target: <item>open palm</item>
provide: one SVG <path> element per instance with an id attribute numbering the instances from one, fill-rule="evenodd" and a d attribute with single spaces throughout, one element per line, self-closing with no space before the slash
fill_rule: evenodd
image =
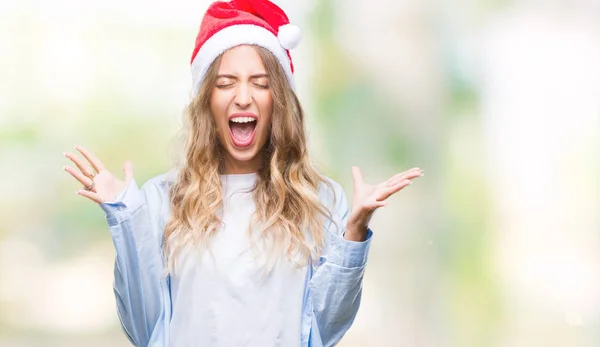
<path id="1" fill-rule="evenodd" d="M 81 146 L 75 147 L 89 163 L 87 164 L 76 155 L 68 152 L 63 153 L 69 159 L 76 165 L 78 169 L 66 165 L 62 168 L 69 173 L 86 189 L 77 189 L 77 194 L 85 197 L 99 204 L 104 202 L 113 201 L 119 194 L 125 190 L 129 183 L 133 178 L 133 167 L 131 162 L 127 161 L 124 165 L 123 171 L 125 176 L 124 180 L 119 179 L 106 169 L 103 163 L 91 152 Z"/>
<path id="2" fill-rule="evenodd" d="M 359 167 L 354 166 L 352 169 L 352 174 L 354 182 L 354 192 L 352 202 L 352 210 L 348 222 L 348 228 L 359 232 L 366 233 L 366 229 L 374 211 L 378 208 L 387 205 L 387 199 L 394 194 L 412 183 L 412 179 L 423 176 L 422 170 L 416 167 L 401 173 L 396 174 L 389 179 L 381 183 L 374 185 L 369 184 L 363 181 L 362 174 Z"/>

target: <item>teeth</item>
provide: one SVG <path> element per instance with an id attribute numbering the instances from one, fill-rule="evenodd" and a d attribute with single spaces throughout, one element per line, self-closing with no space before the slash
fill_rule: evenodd
<path id="1" fill-rule="evenodd" d="M 241 123 L 246 123 L 255 121 L 255 119 L 251 117 L 236 117 L 231 119 L 232 122 Z"/>

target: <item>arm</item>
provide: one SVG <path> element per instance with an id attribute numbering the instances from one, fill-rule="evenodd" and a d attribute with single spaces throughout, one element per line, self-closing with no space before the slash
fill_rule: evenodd
<path id="1" fill-rule="evenodd" d="M 163 276 L 163 265 L 161 248 L 164 225 L 169 207 L 168 189 L 166 183 L 172 171 L 149 180 L 140 191 L 133 177 L 133 164 L 127 160 L 123 167 L 125 179 L 121 180 L 111 173 L 93 153 L 81 146 L 74 146 L 84 156 L 88 164 L 72 153 L 64 152 L 64 156 L 70 159 L 78 169 L 66 165 L 62 168 L 72 176 L 86 189 L 77 189 L 78 194 L 98 204 L 105 212 L 116 250 L 114 292 L 116 297 L 118 314 L 125 333 L 131 342 L 137 346 L 161 345 L 169 339 L 167 326 L 170 313 L 170 296 L 167 278 Z"/>
<path id="2" fill-rule="evenodd" d="M 316 326 L 313 323 L 313 329 L 318 329 L 324 347 L 333 346 L 338 343 L 353 323 L 359 308 L 362 291 L 362 284 L 372 232 L 368 229 L 365 241 L 361 242 L 345 240 L 344 236 L 349 215 L 349 209 L 345 194 L 339 184 L 332 182 L 334 187 L 335 203 L 331 209 L 333 219 L 325 230 L 326 245 L 320 260 L 320 265 L 314 274 L 310 282 L 310 289 L 312 293 L 312 303 Z"/>
<path id="3" fill-rule="evenodd" d="M 349 210 L 345 195 L 339 184 L 331 181 L 333 188 L 334 203 L 329 203 L 333 221 L 325 231 L 326 247 L 320 260 L 321 264 L 311 280 L 310 285 L 313 301 L 313 310 L 317 322 L 311 327 L 321 338 L 324 347 L 333 346 L 338 343 L 353 322 L 359 308 L 362 291 L 362 284 L 372 232 L 368 226 L 375 209 L 388 205 L 386 199 L 412 183 L 412 179 L 423 176 L 422 171 L 418 167 L 395 175 L 389 179 L 377 185 L 371 185 L 364 182 L 359 167 L 353 167 L 354 193 L 351 213 Z M 331 193 L 326 195 L 325 201 L 332 201 Z"/>
<path id="4" fill-rule="evenodd" d="M 147 346 L 154 331 L 165 318 L 163 302 L 168 294 L 163 292 L 163 266 L 161 244 L 163 226 L 161 213 L 166 197 L 158 177 L 148 181 L 140 190 L 133 178 L 124 193 L 119 196 L 115 202 L 106 202 L 99 205 L 105 211 L 116 252 L 114 272 L 114 293 L 116 298 L 117 310 L 122 327 L 130 341 L 137 346 Z"/>

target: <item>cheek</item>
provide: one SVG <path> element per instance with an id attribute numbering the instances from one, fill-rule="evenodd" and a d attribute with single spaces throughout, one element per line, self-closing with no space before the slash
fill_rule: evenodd
<path id="1" fill-rule="evenodd" d="M 269 96 L 266 96 L 260 100 L 259 105 L 260 112 L 263 119 L 264 120 L 265 120 L 264 124 L 268 127 L 270 127 L 272 119 L 273 109 L 273 102 L 272 98 L 270 94 L 267 95 Z"/>
<path id="2" fill-rule="evenodd" d="M 226 121 L 227 108 L 226 104 L 223 100 L 223 98 L 218 95 L 212 94 L 210 101 L 210 109 L 211 113 L 216 125 L 220 129 Z"/>

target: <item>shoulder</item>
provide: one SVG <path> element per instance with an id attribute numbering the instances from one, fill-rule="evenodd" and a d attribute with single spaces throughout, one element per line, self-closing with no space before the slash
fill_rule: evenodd
<path id="1" fill-rule="evenodd" d="M 173 169 L 169 171 L 155 176 L 154 176 L 146 181 L 142 187 L 142 189 L 169 189 L 170 187 L 175 181 L 177 177 L 177 172 Z"/>
<path id="2" fill-rule="evenodd" d="M 165 202 L 169 200 L 169 192 L 172 185 L 175 181 L 177 177 L 177 172 L 174 170 L 170 170 L 170 171 L 162 173 L 153 177 L 149 179 L 141 186 L 141 190 L 145 196 L 146 200 L 151 203 L 154 202 L 159 202 L 159 204 Z"/>

